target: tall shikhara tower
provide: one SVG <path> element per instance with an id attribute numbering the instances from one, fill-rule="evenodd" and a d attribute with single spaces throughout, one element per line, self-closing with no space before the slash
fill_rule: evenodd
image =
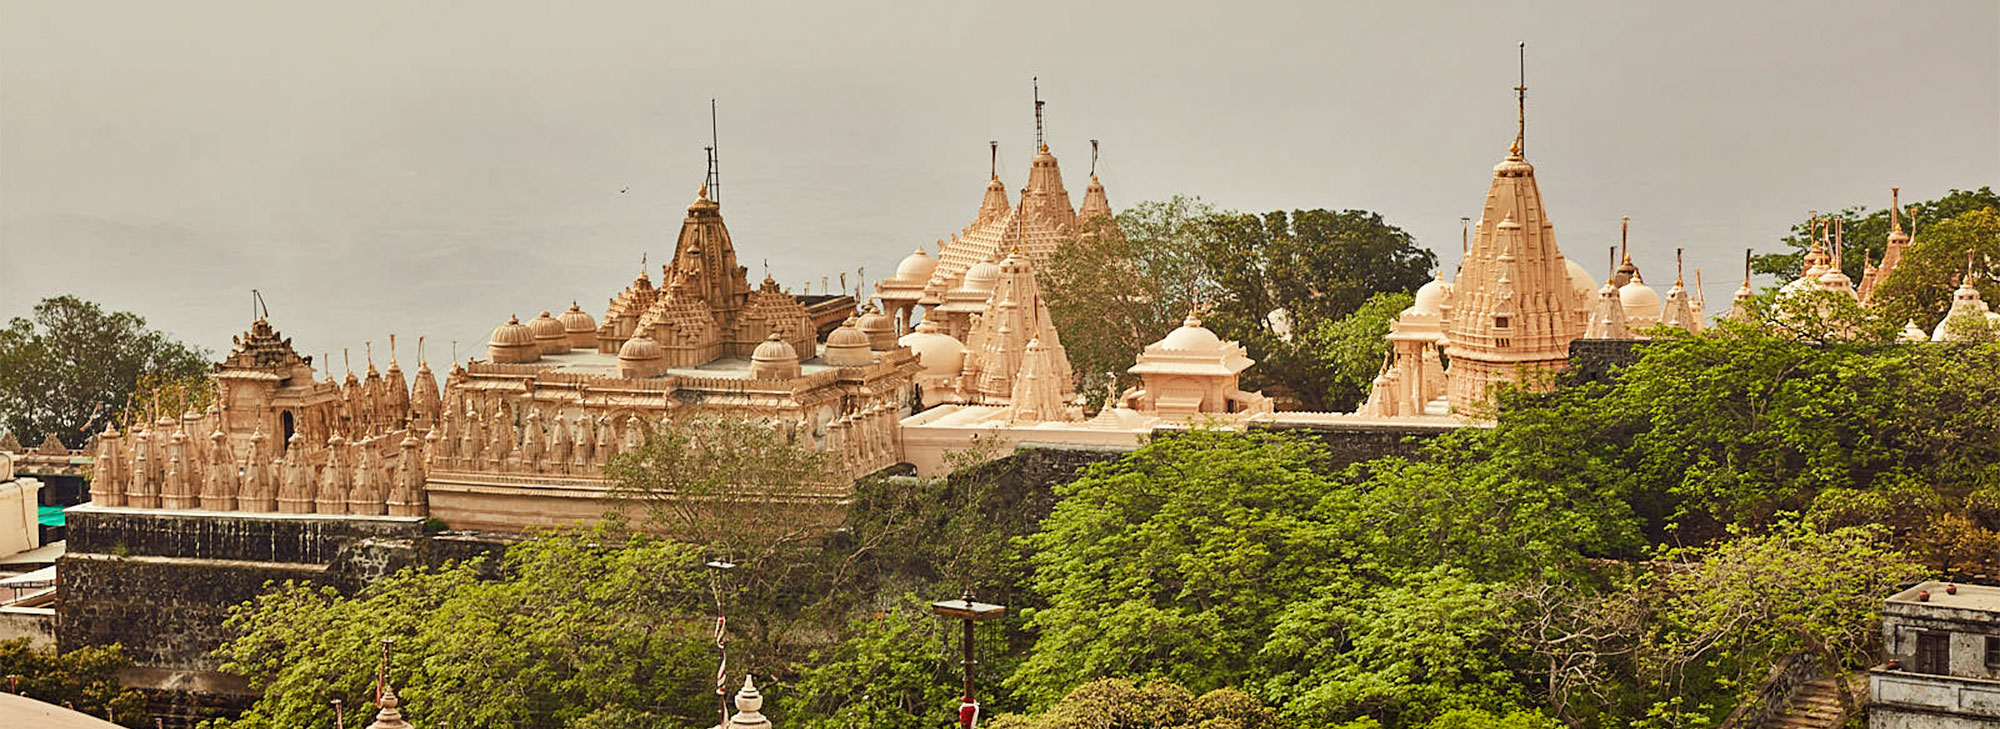
<path id="1" fill-rule="evenodd" d="M 1565 259 L 1559 249 L 1534 177 L 1534 168 L 1523 158 L 1525 83 L 1516 89 L 1522 104 L 1517 136 L 1506 159 L 1496 166 L 1475 236 L 1453 286 L 1453 308 L 1447 315 L 1446 333 L 1450 363 L 1448 396 L 1453 410 L 1462 412 L 1490 400 L 1495 383 L 1520 381 L 1533 372 L 1558 370 L 1567 364 L 1569 343 L 1583 334 L 1584 319 L 1577 317 Z"/>

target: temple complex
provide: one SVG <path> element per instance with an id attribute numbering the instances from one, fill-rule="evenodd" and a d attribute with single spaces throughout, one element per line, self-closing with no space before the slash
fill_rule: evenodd
<path id="1" fill-rule="evenodd" d="M 1240 344 L 1220 339 L 1191 313 L 1180 326 L 1143 350 L 1128 373 L 1140 376 L 1141 384 L 1112 395 L 1095 416 L 1085 419 L 1080 406 L 1052 397 L 1058 391 L 1048 372 L 1035 362 L 1051 361 L 1037 356 L 1039 340 L 1029 340 L 1025 346 L 1029 353 L 1009 404 L 941 404 L 905 419 L 901 425 L 904 457 L 922 475 L 940 475 L 952 468 L 951 453 L 987 451 L 992 457 L 1003 456 L 1022 443 L 1137 448 L 1157 430 L 1204 426 L 1239 428 L 1273 411 L 1272 401 L 1260 393 L 1240 391 L 1237 377 L 1254 363 Z M 906 339 L 920 353 L 939 336 L 928 321 Z"/>
<path id="2" fill-rule="evenodd" d="M 935 258 L 920 248 L 900 262 L 895 275 L 877 284 L 876 295 L 901 332 L 913 331 L 916 323 L 915 308 L 922 305 L 925 319 L 939 319 L 943 332 L 963 342 L 970 334 L 970 318 L 992 295 L 1000 272 L 996 268 L 1009 254 L 1028 265 L 1045 265 L 1063 242 L 1103 231 L 1117 232 L 1106 223 L 1113 214 L 1103 187 L 1093 170 L 1081 205 L 1073 207 L 1058 162 L 1038 137 L 1037 152 L 1032 161 L 1027 184 L 1021 191 L 1018 203 L 1012 202 L 994 167 L 973 220 L 947 242 L 940 241 Z M 1037 101 L 1037 119 L 1039 124 L 1041 102 Z"/>
<path id="3" fill-rule="evenodd" d="M 600 320 L 573 303 L 558 317 L 545 310 L 524 324 L 516 315 L 493 331 L 486 358 L 452 365 L 442 389 L 422 358 L 411 386 L 392 353 L 386 373 L 369 358 L 365 377 L 315 379 L 313 365 L 260 316 L 215 369 L 218 403 L 202 412 L 154 412 L 122 433 L 111 427 L 97 438 L 92 500 L 101 507 L 360 516 L 432 516 L 458 527 L 518 531 L 600 518 L 611 505 L 611 486 L 601 471 L 611 457 L 642 443 L 647 422 L 694 413 L 758 419 L 816 450 L 838 453 L 841 472 L 835 483 L 795 485 L 795 493 L 772 496 L 802 510 L 823 509 L 844 499 L 852 478 L 901 461 L 896 420 L 911 413 L 918 362 L 880 313 L 850 314 L 820 343 L 809 307 L 768 278 L 752 288 L 715 202 L 703 187 L 687 210 L 673 256 L 656 288 L 645 271 L 610 299 Z M 974 380 L 977 393 L 1012 393 L 1012 377 L 1023 361 L 1041 362 L 1033 372 L 1046 381 L 1069 376 L 1052 332 L 1045 347 L 1030 347 L 1003 336 L 977 361 L 1006 372 Z M 1029 279 L 1015 285 L 1030 304 L 1028 322 L 1047 320 Z"/>

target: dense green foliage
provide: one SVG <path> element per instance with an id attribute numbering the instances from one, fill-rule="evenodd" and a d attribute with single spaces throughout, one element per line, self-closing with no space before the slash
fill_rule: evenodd
<path id="1" fill-rule="evenodd" d="M 1374 377 L 1381 372 L 1390 348 L 1385 336 L 1398 315 L 1414 303 L 1415 297 L 1410 293 L 1396 291 L 1378 293 L 1344 318 L 1324 322 L 1306 331 L 1307 343 L 1319 360 L 1325 373 L 1323 383 L 1326 405 L 1332 411 L 1345 412 L 1354 410 L 1366 396 Z"/>
<path id="2" fill-rule="evenodd" d="M 424 656 L 395 675 L 419 716 L 492 718 L 477 711 L 528 712 L 532 725 L 585 727 L 704 720 L 714 653 L 704 631 L 711 600 L 695 564 L 719 552 L 745 561 L 722 594 L 732 618 L 732 674 L 755 670 L 781 725 L 933 727 L 955 706 L 959 636 L 922 603 L 965 593 L 1009 605 L 1009 618 L 979 628 L 980 696 L 994 727 L 1257 727 L 1283 725 L 1392 729 L 1706 726 L 1721 718 L 1782 659 L 1848 672 L 1871 662 L 1881 597 L 1911 578 L 2000 574 L 2000 343 L 1893 345 L 1887 323 L 1832 296 L 1758 300 L 1746 321 L 1725 321 L 1698 336 L 1663 332 L 1609 380 L 1503 392 L 1491 424 L 1434 437 L 1413 455 L 1347 463 L 1309 433 L 1192 431 L 1168 435 L 1049 490 L 1046 472 L 971 453 L 951 479 L 873 478 L 859 483 L 844 526 L 831 534 L 748 517 L 728 483 L 782 481 L 811 459 L 774 432 L 738 432 L 721 423 L 663 424 L 615 470 L 641 500 L 694 492 L 712 497 L 697 509 L 660 500 L 648 527 L 689 541 L 609 548 L 610 534 L 544 538 L 512 549 L 503 563 L 403 574 L 349 600 L 294 586 L 243 610 L 235 625 L 249 631 L 225 655 L 272 692 L 242 723 L 315 725 L 330 695 L 362 706 L 376 636 L 404 636 L 397 653 Z M 1378 295 L 1342 320 L 1318 324 L 1301 340 L 1332 366 L 1377 362 L 1379 328 L 1406 300 Z M 512 702 L 487 700 L 503 675 L 523 675 Z"/>
<path id="3" fill-rule="evenodd" d="M 374 583 L 354 598 L 342 598 L 330 589 L 288 583 L 235 611 L 228 624 L 244 634 L 221 650 L 225 670 L 245 675 L 265 696 L 238 720 L 216 722 L 219 727 L 333 728 L 327 701 L 340 698 L 350 710 L 371 715 L 381 639 L 394 639 L 389 677 L 416 725 L 584 727 L 614 714 L 627 727 L 689 726 L 710 715 L 714 653 L 704 607 L 712 601 L 693 548 L 607 531 L 548 536 L 519 543 L 494 564 L 479 560 L 434 570 L 406 571 Z"/>
<path id="4" fill-rule="evenodd" d="M 0 334 L 0 423 L 25 445 L 34 446 L 52 433 L 69 448 L 79 448 L 128 404 L 143 376 L 165 381 L 184 381 L 208 372 L 207 353 L 172 340 L 165 334 L 145 328 L 145 319 L 130 312 L 107 312 L 99 305 L 69 296 L 47 298 L 36 305 L 32 319 L 15 317 Z"/>
<path id="5" fill-rule="evenodd" d="M 145 700 L 138 692 L 122 688 L 116 673 L 132 664 L 119 646 L 85 647 L 65 653 L 33 647 L 28 637 L 0 641 L 0 676 L 18 677 L 18 684 L 7 689 L 21 695 L 134 727 L 150 726 L 142 712 Z"/>
<path id="6" fill-rule="evenodd" d="M 1345 407 L 1358 398 L 1358 390 L 1347 384 L 1342 363 L 1329 362 L 1314 335 L 1316 327 L 1348 317 L 1381 292 L 1411 292 L 1427 281 L 1436 255 L 1415 245 L 1411 236 L 1375 213 L 1353 210 L 1278 211 L 1257 215 L 1218 210 L 1195 199 L 1177 197 L 1167 201 L 1142 203 L 1117 216 L 1117 235 L 1099 230 L 1064 244 L 1041 277 L 1051 311 L 1087 397 L 1100 397 L 1105 374 L 1122 375 L 1136 352 L 1177 326 L 1191 309 L 1203 309 L 1204 324 L 1225 339 L 1241 341 L 1259 365 L 1244 374 L 1247 389 L 1266 389 L 1315 409 Z"/>

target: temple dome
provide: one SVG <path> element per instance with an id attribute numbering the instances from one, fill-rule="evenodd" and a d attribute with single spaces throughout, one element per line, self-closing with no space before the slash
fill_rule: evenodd
<path id="1" fill-rule="evenodd" d="M 644 378 L 656 376 L 665 372 L 665 352 L 660 344 L 647 335 L 639 334 L 627 340 L 620 348 L 618 354 L 618 371 L 621 377 L 630 378 Z"/>
<path id="2" fill-rule="evenodd" d="M 540 355 L 540 348 L 530 327 L 519 322 L 518 317 L 510 315 L 510 319 L 493 331 L 489 344 L 489 359 L 496 363 L 525 363 L 537 361 Z"/>
<path id="3" fill-rule="evenodd" d="M 751 358 L 751 376 L 756 379 L 785 379 L 798 376 L 800 372 L 797 351 L 777 333 L 773 331 L 768 338 L 754 349 Z"/>
<path id="4" fill-rule="evenodd" d="M 541 354 L 556 354 L 569 352 L 571 346 L 566 328 L 547 311 L 543 311 L 539 316 L 529 322 L 528 326 L 533 334 Z"/>
<path id="5" fill-rule="evenodd" d="M 1002 270 L 998 264 L 988 261 L 983 261 L 974 264 L 967 269 L 961 289 L 971 291 L 990 293 L 995 289 Z"/>
<path id="6" fill-rule="evenodd" d="M 1450 293 L 1450 284 L 1444 281 L 1440 270 L 1438 276 L 1418 289 L 1415 295 L 1415 302 L 1408 310 L 1418 314 L 1437 316 L 1442 315 L 1442 309 Z"/>
<path id="7" fill-rule="evenodd" d="M 1656 322 L 1663 305 L 1660 295 L 1643 281 L 1643 278 L 1636 277 L 1619 289 L 1620 302 L 1629 322 Z"/>
<path id="8" fill-rule="evenodd" d="M 573 301 L 572 306 L 557 318 L 563 327 L 572 349 L 595 346 L 597 325 L 593 317 L 582 309 Z"/>
<path id="9" fill-rule="evenodd" d="M 857 326 L 867 338 L 871 350 L 882 351 L 893 349 L 896 345 L 895 325 L 892 319 L 870 304 L 864 309 L 864 313 L 859 317 Z"/>
<path id="10" fill-rule="evenodd" d="M 1167 335 L 1155 345 L 1162 349 L 1190 352 L 1212 352 L 1221 348 L 1221 341 L 1216 334 L 1202 326 L 1200 319 L 1192 313 L 1185 318 L 1183 325 Z"/>
<path id="11" fill-rule="evenodd" d="M 963 364 L 966 348 L 956 339 L 942 332 L 935 322 L 926 320 L 919 324 L 915 332 L 905 335 L 897 341 L 899 345 L 910 348 L 926 374 L 949 376 L 958 374 Z"/>
<path id="12" fill-rule="evenodd" d="M 898 281 L 921 283 L 927 282 L 935 270 L 939 260 L 930 256 L 921 247 L 900 262 L 897 267 L 895 277 Z"/>
<path id="13" fill-rule="evenodd" d="M 829 365 L 838 366 L 861 366 L 869 364 L 872 360 L 869 337 L 858 328 L 858 318 L 851 316 L 841 326 L 828 335 L 821 356 L 822 361 Z"/>

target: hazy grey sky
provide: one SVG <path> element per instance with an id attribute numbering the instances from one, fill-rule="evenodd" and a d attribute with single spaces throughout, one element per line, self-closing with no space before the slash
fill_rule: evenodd
<path id="1" fill-rule="evenodd" d="M 874 280 L 905 254 L 966 224 L 981 199 L 989 139 L 1001 140 L 1002 176 L 1012 190 L 1023 184 L 1033 133 L 1029 78 L 1041 76 L 1051 145 L 1078 197 L 1086 180 L 1089 138 L 1104 140 L 1099 172 L 1116 207 L 1186 193 L 1232 209 L 1359 208 L 1379 211 L 1455 263 L 1461 216 L 1476 216 L 1491 172 L 1514 133 L 1515 41 L 1528 41 L 1528 147 L 1564 251 L 1600 274 L 1621 215 L 1631 215 L 1638 263 L 1663 287 L 1676 245 L 1706 271 L 1711 309 L 1735 287 L 1743 247 L 1769 248 L 1806 209 L 1886 204 L 1890 184 L 1912 199 L 2000 182 L 2000 2 L 1151 3 L 973 3 L 346 2 L 6 2 L 0 4 L 0 315 L 21 316 L 41 297 L 65 291 L 148 316 L 156 326 L 220 352 L 249 321 L 249 288 L 264 290 L 276 324 L 310 353 L 382 339 L 431 334 L 435 363 L 458 338 L 461 356 L 479 351 L 495 323 L 580 301 L 594 313 L 635 274 L 642 251 L 663 259 L 702 174 L 709 97 L 720 98 L 724 210 L 744 263 L 792 285 L 864 266 Z"/>

